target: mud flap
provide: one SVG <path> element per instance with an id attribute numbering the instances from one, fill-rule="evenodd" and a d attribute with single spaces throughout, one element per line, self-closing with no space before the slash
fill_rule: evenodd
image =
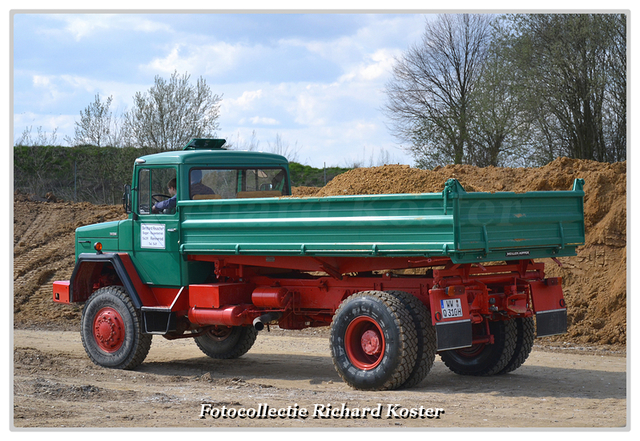
<path id="1" fill-rule="evenodd" d="M 453 295 L 449 295 L 445 289 L 431 289 L 429 293 L 432 321 L 436 330 L 437 351 L 441 351 L 468 347 L 472 345 L 472 327 L 469 315 L 467 298 L 463 288 L 461 291 L 450 291 Z"/>
<path id="2" fill-rule="evenodd" d="M 541 311 L 536 314 L 537 333 L 537 337 L 550 336 L 552 335 L 563 334 L 567 332 L 567 309 L 559 309 L 554 311 Z"/>
<path id="3" fill-rule="evenodd" d="M 435 327 L 436 331 L 437 350 L 439 351 L 463 348 L 472 346 L 472 331 L 471 320 L 463 320 L 463 321 L 436 323 Z"/>
<path id="4" fill-rule="evenodd" d="M 542 281 L 531 282 L 531 297 L 534 311 L 536 314 L 537 337 L 541 337 L 567 333 L 567 310 L 561 287 L 561 278 L 549 278 Z"/>

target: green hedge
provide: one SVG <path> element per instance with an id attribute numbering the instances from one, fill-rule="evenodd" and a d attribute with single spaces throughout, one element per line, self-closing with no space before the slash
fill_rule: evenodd
<path id="1" fill-rule="evenodd" d="M 98 204 L 117 204 L 121 202 L 124 184 L 130 183 L 134 161 L 137 157 L 158 152 L 158 149 L 126 147 L 122 148 L 86 146 L 67 147 L 53 146 L 15 146 L 14 151 L 14 190 L 29 194 L 39 198 L 45 198 L 48 193 L 52 193 L 56 198 L 71 201 L 85 201 Z M 321 187 L 337 175 L 350 169 L 334 167 L 324 169 L 319 169 L 296 163 L 290 163 L 292 185 Z"/>
<path id="2" fill-rule="evenodd" d="M 134 160 L 140 156 L 157 152 L 157 149 L 128 147 L 124 148 L 85 146 L 70 147 L 50 146 L 15 146 L 14 151 L 14 189 L 38 197 L 43 197 L 52 192 L 57 198 L 72 201 L 85 201 L 101 204 L 117 204 L 121 202 L 124 183 L 131 183 L 131 176 Z"/>

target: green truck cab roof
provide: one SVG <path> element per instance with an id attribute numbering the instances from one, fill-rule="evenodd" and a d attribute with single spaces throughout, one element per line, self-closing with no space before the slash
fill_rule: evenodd
<path id="1" fill-rule="evenodd" d="M 194 165 L 219 166 L 240 166 L 250 168 L 253 166 L 266 167 L 288 167 L 288 160 L 283 156 L 271 153 L 252 151 L 229 150 L 223 147 L 225 140 L 221 139 L 192 139 L 183 150 L 173 151 L 169 151 L 140 157 L 136 159 L 136 164 L 144 164 L 145 166 L 160 165 Z"/>

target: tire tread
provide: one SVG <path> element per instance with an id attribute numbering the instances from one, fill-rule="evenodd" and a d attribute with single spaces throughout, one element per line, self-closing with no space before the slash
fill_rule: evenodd
<path id="1" fill-rule="evenodd" d="M 152 342 L 152 335 L 142 333 L 140 314 L 135 308 L 131 299 L 122 286 L 108 286 L 96 290 L 88 299 L 84 307 L 81 322 L 81 338 L 83 346 L 90 359 L 97 365 L 110 368 L 127 370 L 131 370 L 143 363 L 149 353 Z M 99 354 L 94 354 L 93 349 L 86 339 L 90 337 L 85 335 L 85 322 L 87 319 L 85 312 L 90 304 L 105 295 L 110 296 L 122 302 L 129 313 L 133 322 L 134 342 L 133 350 L 129 354 L 121 363 L 113 366 L 106 365 L 99 360 Z"/>
<path id="2" fill-rule="evenodd" d="M 416 297 L 404 291 L 388 291 L 401 301 L 412 317 L 417 333 L 417 354 L 415 364 L 409 377 L 402 386 L 404 388 L 410 388 L 415 386 L 424 380 L 432 368 L 434 363 L 437 350 L 437 343 L 435 331 L 435 327 L 432 325 L 430 313 L 426 306 Z"/>
<path id="3" fill-rule="evenodd" d="M 413 319 L 404 304 L 396 297 L 386 292 L 380 291 L 363 291 L 350 296 L 343 301 L 335 312 L 332 323 L 330 340 L 333 357 L 333 364 L 341 378 L 352 387 L 363 390 L 390 390 L 399 388 L 404 384 L 411 374 L 414 368 L 417 355 L 417 348 L 418 338 Z M 366 387 L 354 381 L 342 372 L 336 358 L 334 348 L 338 340 L 336 333 L 336 324 L 342 312 L 358 299 L 369 297 L 384 305 L 394 318 L 394 324 L 400 331 L 400 353 L 397 367 L 384 382 Z"/>

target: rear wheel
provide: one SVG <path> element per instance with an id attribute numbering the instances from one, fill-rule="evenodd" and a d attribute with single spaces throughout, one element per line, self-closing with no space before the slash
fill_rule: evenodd
<path id="1" fill-rule="evenodd" d="M 149 352 L 153 336 L 142 333 L 140 316 L 123 288 L 118 286 L 112 286 L 99 289 L 93 293 L 87 301 L 83 310 L 81 322 L 81 337 L 84 348 L 91 360 L 98 365 L 109 368 L 126 369 L 133 369 L 143 362 Z"/>
<path id="2" fill-rule="evenodd" d="M 417 334 L 417 354 L 415 364 L 408 378 L 402 386 L 404 388 L 410 388 L 420 383 L 426 377 L 433 366 L 437 349 L 435 328 L 432 324 L 429 311 L 424 304 L 416 297 L 408 293 L 401 291 L 388 291 L 401 301 L 413 319 Z"/>
<path id="3" fill-rule="evenodd" d="M 515 350 L 517 335 L 516 325 L 514 320 L 496 321 L 489 322 L 490 333 L 494 336 L 494 344 L 477 344 L 467 348 L 445 351 L 440 354 L 442 360 L 447 367 L 452 371 L 458 374 L 465 375 L 485 376 L 497 374 L 503 370 L 511 360 Z M 485 323 L 477 325 L 478 333 L 473 335 L 481 336 L 485 334 Z"/>
<path id="4" fill-rule="evenodd" d="M 394 296 L 388 293 L 377 291 L 368 291 L 352 295 L 344 300 L 336 312 L 332 321 L 330 342 L 334 366 L 345 382 L 356 389 L 367 390 L 385 390 L 398 388 L 406 382 L 415 366 L 417 353 L 417 334 L 413 320 L 404 305 Z"/>
<path id="5" fill-rule="evenodd" d="M 516 343 L 514 353 L 511 359 L 503 369 L 498 373 L 503 374 L 508 373 L 513 371 L 520 367 L 526 360 L 530 354 L 535 340 L 535 325 L 533 317 L 527 317 L 523 318 L 516 318 L 515 321 L 517 333 Z"/>
<path id="6" fill-rule="evenodd" d="M 212 326 L 206 330 L 203 334 L 194 339 L 197 345 L 203 353 L 212 358 L 217 359 L 233 359 L 241 356 L 248 352 L 255 342 L 258 332 L 255 328 L 246 326 L 238 326 L 234 327 L 224 326 Z"/>

